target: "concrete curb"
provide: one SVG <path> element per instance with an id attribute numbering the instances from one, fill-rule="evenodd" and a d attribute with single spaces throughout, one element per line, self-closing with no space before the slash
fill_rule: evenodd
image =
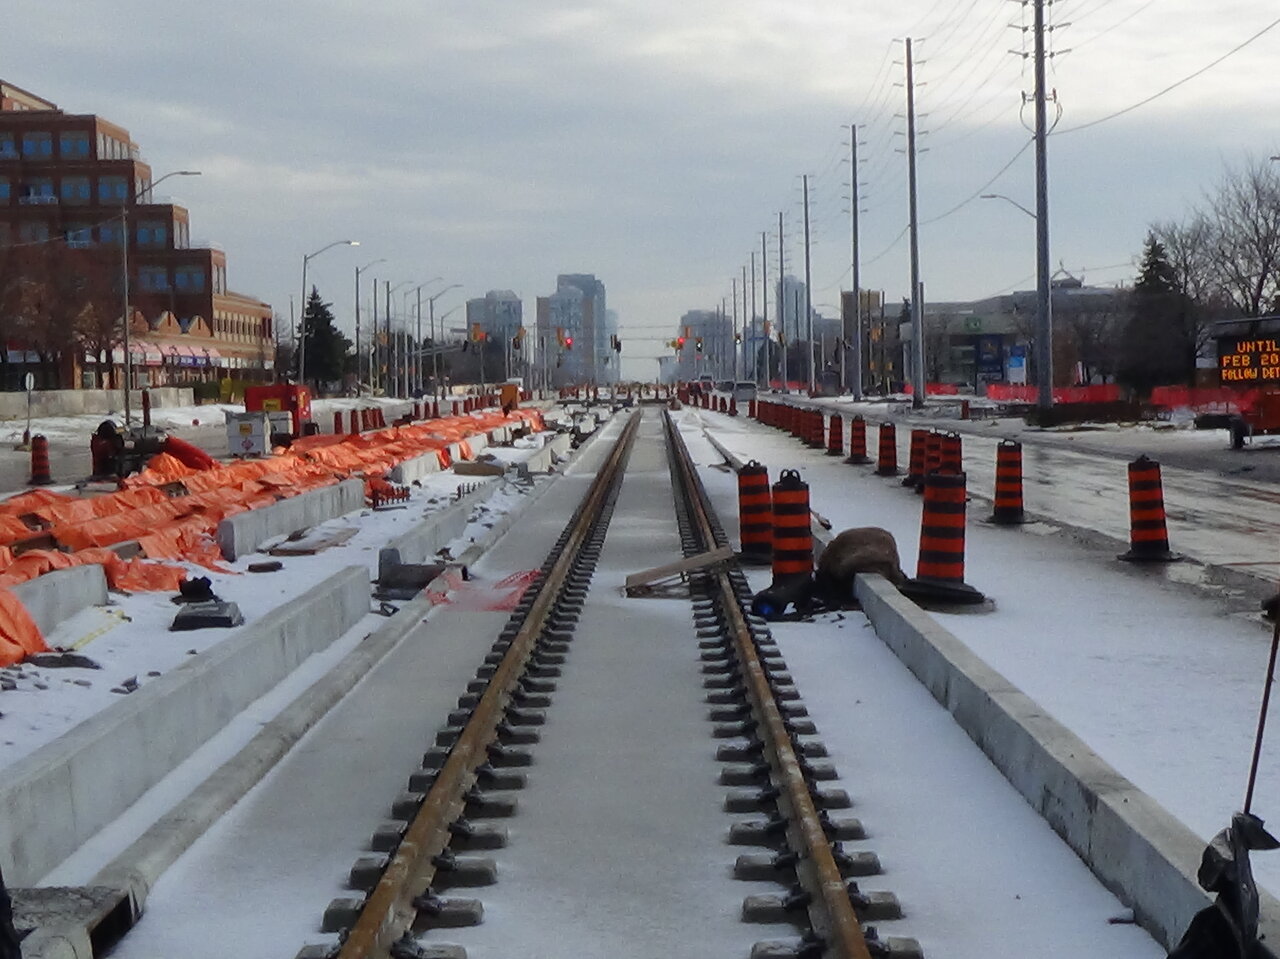
<path id="1" fill-rule="evenodd" d="M 378 561 L 378 578 L 382 580 L 387 568 L 403 564 L 419 564 L 438 561 L 438 551 L 465 531 L 472 509 L 491 495 L 493 484 L 486 482 L 474 490 L 466 494 L 455 503 L 429 516 L 379 550 Z"/>
<path id="2" fill-rule="evenodd" d="M 106 605 L 108 601 L 107 583 L 103 567 L 97 563 L 47 572 L 32 580 L 13 586 L 11 590 L 31 615 L 42 635 L 47 637 L 63 622 L 89 607 Z"/>
<path id="3" fill-rule="evenodd" d="M 365 503 L 363 479 L 349 479 L 334 485 L 308 491 L 267 506 L 229 516 L 218 524 L 216 538 L 225 560 L 232 561 L 255 550 L 261 543 L 275 536 L 289 534 L 363 508 Z"/>
<path id="4" fill-rule="evenodd" d="M 33 885 L 169 773 L 241 711 L 284 678 L 299 663 L 349 630 L 369 609 L 368 573 L 363 567 L 349 567 L 318 584 L 308 592 L 124 698 L 8 768 L 0 790 L 0 857 L 5 863 L 6 881 L 16 887 Z"/>
<path id="5" fill-rule="evenodd" d="M 1136 921 L 1167 949 L 1176 945 L 1193 915 L 1213 901 L 1195 880 L 1205 842 L 1105 762 L 1082 741 L 976 655 L 969 648 L 879 576 L 859 574 L 854 590 L 877 634 L 928 689 L 1016 789 L 1083 860 L 1107 888 L 1134 910 Z M 1280 941 L 1280 902 L 1263 892 L 1261 929 L 1270 941 Z"/>

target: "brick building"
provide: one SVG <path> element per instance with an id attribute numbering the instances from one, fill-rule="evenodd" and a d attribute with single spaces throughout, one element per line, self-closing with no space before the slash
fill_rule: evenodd
<path id="1" fill-rule="evenodd" d="M 28 367 L 38 373 L 45 386 L 114 387 L 120 385 L 124 358 L 120 320 L 123 309 L 123 277 L 127 260 L 131 346 L 135 386 L 173 385 L 229 377 L 252 380 L 270 380 L 275 359 L 270 305 L 228 289 L 226 255 L 213 245 L 192 245 L 188 209 L 152 195 L 153 175 L 128 131 L 96 115 L 65 114 L 54 104 L 0 80 L 0 336 L 7 348 L 0 352 L 0 388 L 14 389 Z M 127 251 L 120 248 L 125 225 L 128 229 Z"/>

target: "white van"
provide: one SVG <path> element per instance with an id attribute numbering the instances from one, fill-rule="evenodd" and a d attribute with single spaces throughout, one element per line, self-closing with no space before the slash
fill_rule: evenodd
<path id="1" fill-rule="evenodd" d="M 747 402 L 757 398 L 757 384 L 753 381 L 738 381 L 732 385 L 732 396 L 735 401 L 740 402 Z"/>

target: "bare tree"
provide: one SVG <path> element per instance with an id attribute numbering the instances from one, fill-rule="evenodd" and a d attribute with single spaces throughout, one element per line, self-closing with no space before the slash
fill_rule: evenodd
<path id="1" fill-rule="evenodd" d="M 1105 298 L 1093 297 L 1054 297 L 1055 350 L 1066 352 L 1081 364 L 1084 384 L 1091 383 L 1096 377 L 1106 382 L 1114 378 L 1121 335 L 1128 316 L 1128 306 L 1124 295 L 1118 292 Z"/>
<path id="2" fill-rule="evenodd" d="M 1215 191 L 1208 199 L 1209 206 L 1205 216 L 1209 224 L 1210 238 L 1207 255 L 1221 293 L 1242 316 L 1254 317 L 1271 310 L 1280 295 L 1280 178 L 1268 163 L 1250 158 L 1241 169 L 1228 168 Z"/>

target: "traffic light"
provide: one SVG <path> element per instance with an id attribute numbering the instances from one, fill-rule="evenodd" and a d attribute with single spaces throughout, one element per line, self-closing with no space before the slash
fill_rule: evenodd
<path id="1" fill-rule="evenodd" d="M 685 337 L 680 335 L 675 342 L 676 350 L 682 350 L 685 344 Z"/>
<path id="2" fill-rule="evenodd" d="M 702 354 L 704 350 L 703 337 L 697 337 L 695 343 L 696 341 L 696 351 L 698 354 Z"/>
<path id="3" fill-rule="evenodd" d="M 571 350 L 573 345 L 573 340 L 572 336 L 566 336 L 564 339 L 565 348 Z"/>

